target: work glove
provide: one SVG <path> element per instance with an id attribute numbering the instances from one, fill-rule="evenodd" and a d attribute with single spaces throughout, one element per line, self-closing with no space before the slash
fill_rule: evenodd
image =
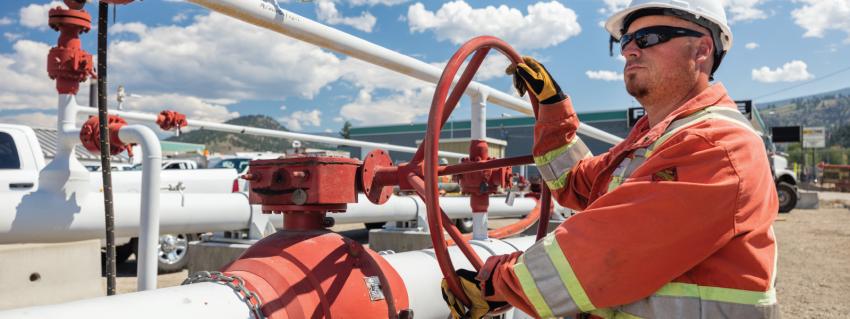
<path id="1" fill-rule="evenodd" d="M 498 308 L 502 308 L 506 306 L 507 302 L 501 302 L 487 301 L 485 298 L 485 290 L 489 290 L 489 294 L 493 295 L 493 288 L 488 279 L 483 287 L 478 279 L 476 279 L 477 272 L 464 269 L 459 269 L 456 273 L 460 281 L 461 286 L 471 303 L 469 307 L 463 304 L 459 299 L 454 296 L 449 288 L 444 278 L 441 285 L 443 298 L 448 305 L 453 319 L 464 319 L 469 318 L 474 319 L 478 319 L 482 318 L 490 312 Z"/>
<path id="2" fill-rule="evenodd" d="M 553 80 L 550 74 L 543 65 L 532 57 L 524 56 L 523 59 L 524 63 L 512 64 L 506 69 L 506 73 L 513 76 L 513 84 L 520 96 L 524 96 L 526 91 L 530 91 L 536 97 L 540 104 L 553 104 L 566 99 L 566 95 L 562 91 L 558 84 Z"/>

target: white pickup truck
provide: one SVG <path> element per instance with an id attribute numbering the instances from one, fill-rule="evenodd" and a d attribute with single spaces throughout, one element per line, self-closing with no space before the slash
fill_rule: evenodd
<path id="1" fill-rule="evenodd" d="M 38 189 L 39 173 L 47 164 L 38 137 L 32 128 L 21 125 L 0 123 L 0 192 L 32 192 Z M 174 192 L 182 195 L 186 193 L 231 193 L 234 181 L 238 179 L 237 172 L 232 169 L 204 169 L 202 175 L 196 170 L 162 170 L 160 188 L 165 192 Z M 187 255 L 188 243 L 198 234 L 164 234 L 160 236 L 159 267 L 161 272 L 175 271 L 183 268 L 188 261 Z M 140 192 L 141 170 L 121 171 L 112 172 L 113 191 L 135 193 Z M 137 239 L 133 238 L 116 238 L 118 261 L 125 261 L 135 252 Z M 101 173 L 96 171 L 90 180 L 91 189 L 101 189 L 102 183 Z"/>

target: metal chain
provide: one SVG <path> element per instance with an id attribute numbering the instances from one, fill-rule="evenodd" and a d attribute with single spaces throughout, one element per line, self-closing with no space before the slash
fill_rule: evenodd
<path id="1" fill-rule="evenodd" d="M 246 304 L 257 319 L 264 319 L 266 318 L 261 309 L 262 305 L 262 301 L 259 296 L 259 295 L 247 288 L 244 281 L 241 277 L 234 275 L 227 275 L 221 272 L 215 271 L 198 271 L 183 281 L 181 285 L 185 285 L 203 282 L 219 283 L 227 286 L 233 289 Z"/>

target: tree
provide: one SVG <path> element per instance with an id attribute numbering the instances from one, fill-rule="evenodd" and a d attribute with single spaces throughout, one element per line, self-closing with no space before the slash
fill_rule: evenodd
<path id="1" fill-rule="evenodd" d="M 351 121 L 345 121 L 343 125 L 343 126 L 339 132 L 339 135 L 344 138 L 346 139 L 350 139 L 350 130 L 352 126 L 353 125 L 349 122 Z"/>

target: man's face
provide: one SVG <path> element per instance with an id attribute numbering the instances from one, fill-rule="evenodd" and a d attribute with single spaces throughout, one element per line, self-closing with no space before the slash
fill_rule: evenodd
<path id="1" fill-rule="evenodd" d="M 624 74 L 627 93 L 638 99 L 657 99 L 691 87 L 699 72 L 696 62 L 695 54 L 698 43 L 697 38 L 685 37 L 680 37 L 643 49 L 638 48 L 634 40 L 622 49 L 622 54 L 626 59 Z M 651 26 L 669 26 L 682 27 L 701 32 L 700 28 L 694 24 L 674 17 L 664 16 L 645 16 L 634 21 L 629 27 L 627 34 Z"/>

